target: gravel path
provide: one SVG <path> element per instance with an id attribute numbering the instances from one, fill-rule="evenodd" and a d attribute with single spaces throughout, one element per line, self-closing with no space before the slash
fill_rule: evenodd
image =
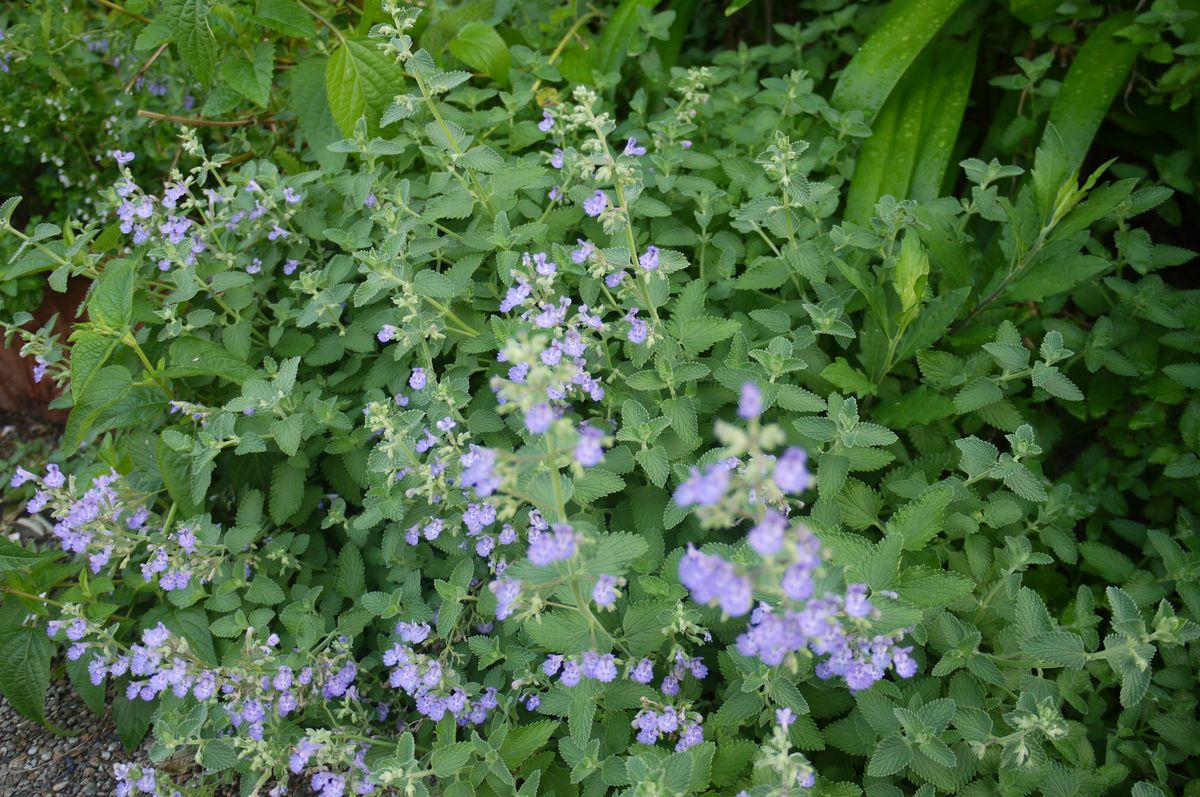
<path id="1" fill-rule="evenodd" d="M 110 795 L 114 794 L 113 764 L 122 761 L 149 762 L 146 743 L 132 755 L 126 755 L 109 717 L 98 718 L 89 711 L 69 684 L 59 683 L 51 686 L 47 699 L 46 714 L 49 721 L 61 729 L 81 731 L 77 736 L 60 737 L 17 713 L 7 701 L 0 699 L 0 797 L 81 797 L 95 795 Z"/>
<path id="2" fill-rule="evenodd" d="M 67 681 L 51 684 L 45 707 L 46 719 L 57 728 L 78 732 L 71 736 L 59 736 L 21 715 L 0 695 L 0 797 L 86 797 L 115 795 L 114 763 L 125 762 L 149 764 L 150 737 L 132 754 L 126 754 L 107 711 L 103 717 L 94 716 Z M 12 467 L 19 463 L 35 468 L 52 449 L 58 428 L 26 416 L 0 411 L 0 478 L 6 481 Z M 0 484 L 0 537 L 41 546 L 53 545 L 50 525 L 41 517 L 30 518 L 18 501 L 5 502 Z M 188 770 L 195 766 L 185 753 L 175 767 L 159 767 L 173 772 L 177 785 L 185 781 Z M 235 797 L 237 791 L 232 785 L 218 788 L 212 797 Z M 300 797 L 313 794 L 302 782 L 293 783 L 293 793 Z M 32 453 L 39 463 L 23 462 L 24 457 Z"/>

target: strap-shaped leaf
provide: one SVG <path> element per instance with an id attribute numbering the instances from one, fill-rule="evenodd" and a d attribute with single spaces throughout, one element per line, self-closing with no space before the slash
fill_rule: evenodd
<path id="1" fill-rule="evenodd" d="M 874 122 L 872 136 L 865 141 L 857 159 L 847 198 L 846 219 L 858 222 L 867 222 L 876 202 L 883 196 L 928 200 L 938 197 L 961 124 L 975 65 L 978 37 L 966 42 L 946 39 L 933 43 L 922 52 L 887 99 Z"/>
<path id="2" fill-rule="evenodd" d="M 1117 14 L 1097 26 L 1077 53 L 1054 101 L 1048 122 L 1057 132 L 1061 139 L 1068 174 L 1079 169 L 1112 102 L 1124 85 L 1139 50 L 1139 45 L 1127 39 L 1117 38 L 1116 33 L 1129 25 L 1133 14 Z"/>
<path id="3" fill-rule="evenodd" d="M 961 4 L 963 0 L 899 0 L 890 5 L 883 18 L 842 73 L 832 96 L 832 105 L 840 111 L 861 110 L 869 120 L 875 116 L 903 75 L 927 44 Z"/>

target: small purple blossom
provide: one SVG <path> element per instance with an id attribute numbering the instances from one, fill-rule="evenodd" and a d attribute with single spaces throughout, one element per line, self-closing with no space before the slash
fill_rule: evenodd
<path id="1" fill-rule="evenodd" d="M 764 518 L 751 529 L 748 535 L 748 541 L 751 547 L 762 556 L 771 556 L 777 553 L 783 548 L 785 533 L 788 526 L 787 519 L 782 515 L 774 510 L 768 510 Z"/>
<path id="2" fill-rule="evenodd" d="M 583 239 L 577 239 L 578 246 L 571 254 L 571 258 L 573 263 L 580 265 L 584 263 L 596 253 L 596 249 L 595 245 L 588 241 Z"/>
<path id="3" fill-rule="evenodd" d="M 761 415 L 763 411 L 763 397 L 760 388 L 754 382 L 748 382 L 742 385 L 738 407 L 738 415 L 744 419 L 753 419 Z"/>
<path id="4" fill-rule="evenodd" d="M 659 267 L 660 251 L 655 245 L 649 245 L 638 260 L 639 264 L 644 270 L 649 271 L 655 270 Z"/>
<path id="5" fill-rule="evenodd" d="M 684 728 L 680 735 L 675 748 L 676 752 L 681 752 L 701 743 L 704 741 L 703 730 L 699 724 L 695 723 L 691 723 Z"/>
<path id="6" fill-rule="evenodd" d="M 565 523 L 555 523 L 550 531 L 539 533 L 537 537 L 531 540 L 527 554 L 530 561 L 537 566 L 546 566 L 558 561 L 563 561 L 571 558 L 575 552 L 575 534 L 572 527 Z"/>
<path id="7" fill-rule="evenodd" d="M 501 481 L 494 471 L 497 455 L 495 450 L 471 444 L 467 452 L 460 457 L 460 464 L 464 467 L 459 480 L 462 488 L 474 488 L 477 496 L 483 498 L 493 494 L 499 486 Z"/>
<path id="8" fill-rule="evenodd" d="M 809 486 L 810 476 L 806 468 L 807 458 L 806 452 L 802 449 L 797 447 L 789 447 L 776 462 L 773 477 L 776 484 L 783 492 L 791 494 L 802 492 Z"/>
<path id="9" fill-rule="evenodd" d="M 584 467 L 593 467 L 601 463 L 604 457 L 602 443 L 604 436 L 603 432 L 587 423 L 583 423 L 579 428 L 579 437 L 573 453 L 575 461 Z"/>
<path id="10" fill-rule="evenodd" d="M 596 218 L 601 215 L 608 204 L 608 199 L 604 192 L 600 190 L 596 190 L 593 196 L 584 202 L 584 212 L 590 217 Z"/>
<path id="11" fill-rule="evenodd" d="M 627 336 L 628 340 L 636 345 L 640 345 L 646 342 L 649 332 L 648 324 L 643 320 L 636 317 L 639 308 L 632 308 L 625 317 L 630 326 Z"/>
<path id="12" fill-rule="evenodd" d="M 533 434 L 544 434 L 551 426 L 555 418 L 555 414 L 552 407 L 547 403 L 543 402 L 536 405 L 525 413 L 524 421 L 526 429 Z"/>
<path id="13" fill-rule="evenodd" d="M 496 620 L 505 620 L 512 615 L 516 604 L 520 596 L 521 582 L 508 577 L 489 583 L 489 588 L 496 598 Z"/>
<path id="14" fill-rule="evenodd" d="M 724 498 L 730 483 L 730 475 L 728 470 L 719 464 L 709 465 L 702 473 L 697 467 L 691 467 L 689 478 L 677 487 L 674 496 L 676 502 L 680 507 L 693 506 L 710 506 L 718 503 Z"/>
<path id="15" fill-rule="evenodd" d="M 629 676 L 631 680 L 643 684 L 648 684 L 653 678 L 653 662 L 648 658 L 642 658 L 634 667 L 631 671 Z"/>
<path id="16" fill-rule="evenodd" d="M 616 588 L 618 581 L 616 577 L 606 574 L 601 574 L 597 579 L 592 591 L 592 600 L 598 606 L 605 608 L 611 608 L 617 599 L 617 593 Z"/>
<path id="17" fill-rule="evenodd" d="M 684 587 L 689 589 L 694 600 L 702 604 L 719 604 L 723 611 L 730 616 L 741 616 L 750 611 L 753 600 L 750 581 L 740 574 L 734 565 L 716 555 L 704 554 L 691 546 L 679 563 L 679 578 Z"/>

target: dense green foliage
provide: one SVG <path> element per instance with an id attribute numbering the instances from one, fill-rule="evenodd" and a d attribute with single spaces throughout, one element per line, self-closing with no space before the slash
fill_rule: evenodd
<path id="1" fill-rule="evenodd" d="M 0 209 L 7 333 L 62 389 L 71 413 L 54 463 L 25 463 L 10 489 L 55 523 L 62 552 L 0 542 L 0 693 L 37 720 L 52 676 L 68 677 L 96 712 L 108 705 L 128 746 L 151 734 L 155 761 L 193 753 L 206 774 L 188 784 L 118 766 L 122 793 L 191 794 L 236 781 L 244 794 L 278 794 L 290 778 L 320 794 L 573 795 L 903 795 L 1200 795 L 1196 673 L 1200 666 L 1200 295 L 1186 275 L 1200 116 L 1192 96 L 1200 64 L 1191 5 L 1161 0 L 1141 9 L 1035 2 L 804 3 L 782 22 L 774 4 L 624 1 L 587 9 L 547 2 L 382 7 L 378 2 L 147 0 L 74 12 L 55 26 L 56 3 L 25 3 L 1 17 L 0 61 L 25 78 L 0 106 L 34 133 L 9 149 L 16 173 L 32 174 L 57 125 L 44 100 L 96 137 L 48 154 L 63 176 L 22 182 Z M 28 325 L 39 285 L 61 291 L 72 276 L 92 281 L 69 341 Z M 766 645 L 771 620 L 815 614 L 830 625 Z M 166 90 L 124 95 L 138 76 Z"/>

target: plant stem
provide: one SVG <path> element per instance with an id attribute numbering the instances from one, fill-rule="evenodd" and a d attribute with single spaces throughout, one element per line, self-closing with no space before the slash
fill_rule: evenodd
<path id="1" fill-rule="evenodd" d="M 410 75 L 418 85 L 426 105 L 442 131 L 451 149 L 457 157 L 462 157 L 464 153 L 453 134 L 448 124 L 438 108 L 436 103 L 425 82 L 420 76 L 411 70 Z M 483 203 L 492 219 L 496 218 L 496 212 L 489 198 L 485 194 L 482 187 L 471 170 L 467 168 L 467 179 L 473 188 L 476 198 Z"/>
<path id="2" fill-rule="evenodd" d="M 144 351 L 138 343 L 132 332 L 126 332 L 121 341 L 133 349 L 149 375 L 158 385 L 170 400 L 172 397 L 172 393 L 168 384 L 162 379 L 157 370 L 150 362 Z"/>
<path id="3" fill-rule="evenodd" d="M 157 113 L 143 109 L 139 109 L 136 115 L 156 121 L 172 122 L 190 126 L 209 127 L 236 127 L 260 124 L 273 124 L 278 121 L 273 117 L 250 117 L 234 120 L 208 120 L 199 118 Z"/>
<path id="4" fill-rule="evenodd" d="M 427 301 L 442 313 L 447 319 L 452 321 L 460 327 L 460 332 L 463 332 L 471 337 L 477 337 L 480 333 L 464 321 L 448 307 L 442 303 L 430 297 L 424 297 Z"/>
<path id="5" fill-rule="evenodd" d="M 145 16 L 132 12 L 120 5 L 110 0 L 96 0 L 97 3 L 102 6 L 126 15 L 144 24 L 150 24 L 151 20 Z"/>

